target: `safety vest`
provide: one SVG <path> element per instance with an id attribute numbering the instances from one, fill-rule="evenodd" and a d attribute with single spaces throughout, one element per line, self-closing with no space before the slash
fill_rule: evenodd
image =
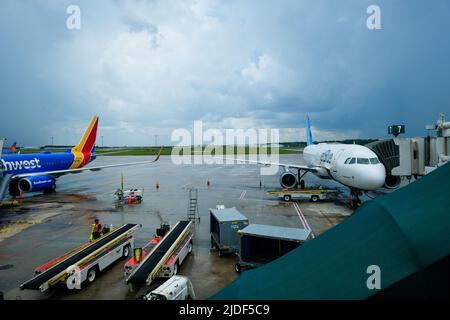
<path id="1" fill-rule="evenodd" d="M 93 241 L 94 239 L 94 232 L 96 229 L 96 224 L 92 224 L 92 228 L 90 236 L 90 241 Z"/>

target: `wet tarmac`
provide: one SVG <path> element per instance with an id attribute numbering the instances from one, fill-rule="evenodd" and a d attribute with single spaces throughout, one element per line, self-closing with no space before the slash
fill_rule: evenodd
<path id="1" fill-rule="evenodd" d="M 58 179 L 57 192 L 49 195 L 37 194 L 27 195 L 19 208 L 0 210 L 0 288 L 6 299 L 135 299 L 150 288 L 132 288 L 125 284 L 122 270 L 124 261 L 117 262 L 99 276 L 94 283 L 85 287 L 80 291 L 70 291 L 61 286 L 44 293 L 37 291 L 19 290 L 19 285 L 31 278 L 35 268 L 63 254 L 89 240 L 90 229 L 94 219 L 98 217 L 104 225 L 118 226 L 127 223 L 142 224 L 142 228 L 134 234 L 136 245 L 144 245 L 153 237 L 156 228 L 162 223 L 174 224 L 188 216 L 188 188 L 197 188 L 200 220 L 195 225 L 195 237 L 193 254 L 189 255 L 179 270 L 179 274 L 188 276 L 192 282 L 198 299 L 205 299 L 224 287 L 240 275 L 233 270 L 238 257 L 231 255 L 219 258 L 216 252 L 210 250 L 209 209 L 219 205 L 235 207 L 253 223 L 302 228 L 309 225 L 316 237 L 349 216 L 353 212 L 347 205 L 348 192 L 341 185 L 329 180 L 321 180 L 308 173 L 305 178 L 307 186 L 339 187 L 343 191 L 337 199 L 318 203 L 301 202 L 297 204 L 281 202 L 276 197 L 266 194 L 270 190 L 280 190 L 279 176 L 260 176 L 260 167 L 256 165 L 174 165 L 168 155 L 155 164 L 68 175 Z M 123 171 L 126 188 L 144 188 L 144 202 L 140 204 L 119 206 L 114 203 L 113 194 L 120 185 L 120 176 Z M 95 161 L 95 165 L 140 161 L 146 157 L 100 157 Z M 285 162 L 301 162 L 301 155 L 282 155 L 281 160 Z M 151 287 L 157 286 L 162 281 L 156 281 Z M 159 190 L 155 187 L 158 182 Z"/>

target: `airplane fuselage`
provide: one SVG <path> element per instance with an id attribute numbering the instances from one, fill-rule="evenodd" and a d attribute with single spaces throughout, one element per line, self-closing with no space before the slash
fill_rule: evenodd
<path id="1" fill-rule="evenodd" d="M 8 174 L 15 175 L 53 171 L 65 170 L 79 168 L 92 161 L 96 157 L 89 154 L 83 154 L 81 155 L 71 151 L 72 152 L 50 153 L 24 154 L 15 154 L 13 155 L 9 154 L 3 155 L 0 160 L 0 164 L 3 170 L 3 176 Z"/>
<path id="2" fill-rule="evenodd" d="M 365 191 L 374 190 L 380 188 L 384 185 L 386 175 L 384 166 L 379 161 L 376 154 L 366 147 L 358 145 L 338 144 L 319 144 L 306 146 L 303 153 L 304 160 L 308 166 L 317 168 L 315 173 L 319 178 L 332 179 L 350 188 Z"/>

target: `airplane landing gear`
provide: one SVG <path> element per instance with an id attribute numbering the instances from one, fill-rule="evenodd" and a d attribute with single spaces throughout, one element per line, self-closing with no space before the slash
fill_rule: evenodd
<path id="1" fill-rule="evenodd" d="M 305 189 L 305 182 L 302 178 L 305 176 L 308 171 L 305 171 L 302 175 L 301 169 L 298 169 L 298 180 L 297 178 L 298 183 L 297 184 L 297 188 L 304 189 Z"/>
<path id="2" fill-rule="evenodd" d="M 299 185 L 300 189 L 305 189 L 305 182 L 302 178 L 302 181 L 301 179 Z"/>

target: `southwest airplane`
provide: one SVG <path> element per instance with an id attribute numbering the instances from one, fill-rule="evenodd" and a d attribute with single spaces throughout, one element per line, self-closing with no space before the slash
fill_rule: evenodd
<path id="1" fill-rule="evenodd" d="M 385 168 L 374 152 L 365 146 L 344 144 L 334 144 L 324 143 L 314 144 L 312 136 L 310 120 L 308 116 L 307 121 L 307 145 L 303 152 L 303 157 L 306 165 L 276 163 L 238 159 L 233 159 L 241 162 L 262 164 L 268 166 L 272 165 L 285 168 L 285 172 L 280 175 L 280 185 L 284 188 L 295 188 L 299 184 L 304 186 L 304 182 L 301 179 L 308 171 L 323 179 L 333 179 L 341 184 L 350 188 L 352 197 L 356 202 L 360 204 L 359 195 L 363 192 L 379 189 L 385 184 L 386 174 Z M 298 175 L 296 175 L 288 169 L 298 169 Z"/>
<path id="2" fill-rule="evenodd" d="M 96 171 L 106 168 L 152 163 L 158 161 L 162 150 L 162 147 L 155 159 L 151 161 L 147 161 L 100 166 L 88 167 L 84 167 L 89 163 L 96 159 L 94 148 L 97 134 L 98 122 L 99 118 L 94 116 L 82 138 L 78 145 L 62 153 L 53 153 L 46 151 L 36 154 L 8 154 L 1 156 L 0 163 L 3 173 L 3 177 L 9 180 L 9 193 L 13 196 L 17 195 L 21 192 L 50 191 L 56 189 L 56 179 L 61 176 L 70 173 L 79 173 L 87 170 Z"/>

